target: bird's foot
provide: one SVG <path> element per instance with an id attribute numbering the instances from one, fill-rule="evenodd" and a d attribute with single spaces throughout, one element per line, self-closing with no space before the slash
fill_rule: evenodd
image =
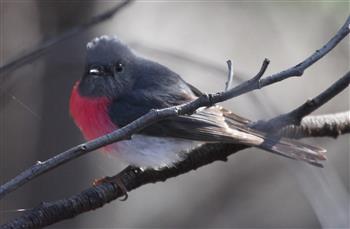
<path id="1" fill-rule="evenodd" d="M 117 175 L 111 177 L 107 176 L 103 178 L 99 179 L 95 179 L 93 182 L 94 187 L 95 186 L 100 185 L 104 183 L 111 183 L 117 185 L 120 190 L 121 190 L 123 194 L 123 198 L 119 200 L 124 201 L 128 199 L 128 191 L 123 182 L 120 175 L 119 177 L 118 173 Z"/>

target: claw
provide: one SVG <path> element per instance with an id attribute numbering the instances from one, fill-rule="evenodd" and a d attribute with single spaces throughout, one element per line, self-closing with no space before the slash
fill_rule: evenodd
<path id="1" fill-rule="evenodd" d="M 99 179 L 95 179 L 92 184 L 95 186 L 100 185 L 104 183 L 109 183 L 116 184 L 118 188 L 122 191 L 124 197 L 121 199 L 119 200 L 124 201 L 126 201 L 128 198 L 128 191 L 123 182 L 120 176 L 116 175 L 117 176 L 109 177 L 107 176 L 103 178 Z"/>

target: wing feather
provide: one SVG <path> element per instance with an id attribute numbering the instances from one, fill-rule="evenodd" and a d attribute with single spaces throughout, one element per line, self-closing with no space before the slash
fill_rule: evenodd
<path id="1" fill-rule="evenodd" d="M 266 150 L 289 158 L 306 161 L 311 164 L 321 166 L 318 160 L 325 160 L 324 150 L 320 148 L 308 145 L 288 139 L 274 137 L 252 129 L 247 126 L 250 122 L 250 120 L 235 114 L 230 111 L 219 106 L 198 109 L 194 114 L 174 117 L 169 118 L 156 123 L 142 130 L 139 134 L 161 137 L 172 137 L 205 142 L 211 142 L 240 143 L 261 148 Z M 110 108 L 110 115 L 113 121 L 117 126 L 121 127 L 125 125 L 147 113 L 150 109 L 157 108 L 163 108 L 181 104 L 193 100 L 202 93 L 190 85 L 185 84 L 184 81 L 178 81 L 174 87 L 149 88 L 135 91 L 116 100 Z"/>

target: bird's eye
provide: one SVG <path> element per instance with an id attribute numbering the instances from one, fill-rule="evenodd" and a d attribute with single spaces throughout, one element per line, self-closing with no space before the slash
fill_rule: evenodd
<path id="1" fill-rule="evenodd" d="M 94 65 L 90 67 L 88 71 L 89 74 L 92 75 L 102 75 L 104 72 L 104 70 L 102 66 L 100 65 Z"/>
<path id="2" fill-rule="evenodd" d="M 124 65 L 121 63 L 116 63 L 115 66 L 115 71 L 118 72 L 122 72 L 124 68 Z"/>

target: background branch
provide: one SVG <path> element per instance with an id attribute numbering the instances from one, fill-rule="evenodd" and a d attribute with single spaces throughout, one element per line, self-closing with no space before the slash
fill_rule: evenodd
<path id="1" fill-rule="evenodd" d="M 112 183 L 104 183 L 99 185 L 92 187 L 70 197 L 55 201 L 49 202 L 44 202 L 35 208 L 25 213 L 21 216 L 1 226 L 1 229 L 20 228 L 18 227 L 31 228 L 39 228 L 67 219 L 71 218 L 85 212 L 99 208 L 108 203 L 124 195 L 118 186 Z M 142 171 L 136 168 L 129 166 L 117 175 L 122 179 L 126 188 L 130 191 L 146 184 L 164 181 L 170 178 L 175 177 L 211 163 L 215 161 L 226 161 L 228 156 L 249 147 L 237 144 L 238 145 L 216 143 L 218 144 L 206 144 L 192 151 L 184 161 L 177 163 L 175 167 L 169 168 L 163 168 L 160 170 L 148 170 Z M 337 114 L 323 115 L 305 117 L 299 126 L 291 125 L 286 127 L 282 130 L 283 136 L 292 138 L 329 136 L 334 138 L 334 133 L 341 134 L 349 133 L 350 128 L 349 111 Z M 327 127 L 330 123 L 332 127 Z"/>
<path id="2" fill-rule="evenodd" d="M 120 10 L 133 1 L 131 0 L 123 0 L 118 4 L 114 7 L 101 14 L 94 17 L 85 23 L 75 27 L 65 32 L 59 36 L 53 38 L 43 42 L 39 46 L 28 52 L 11 61 L 0 66 L 0 74 L 8 72 L 23 65 L 33 61 L 40 56 L 46 51 L 56 45 L 72 37 L 77 35 L 93 26 L 110 18 L 116 14 Z"/>

